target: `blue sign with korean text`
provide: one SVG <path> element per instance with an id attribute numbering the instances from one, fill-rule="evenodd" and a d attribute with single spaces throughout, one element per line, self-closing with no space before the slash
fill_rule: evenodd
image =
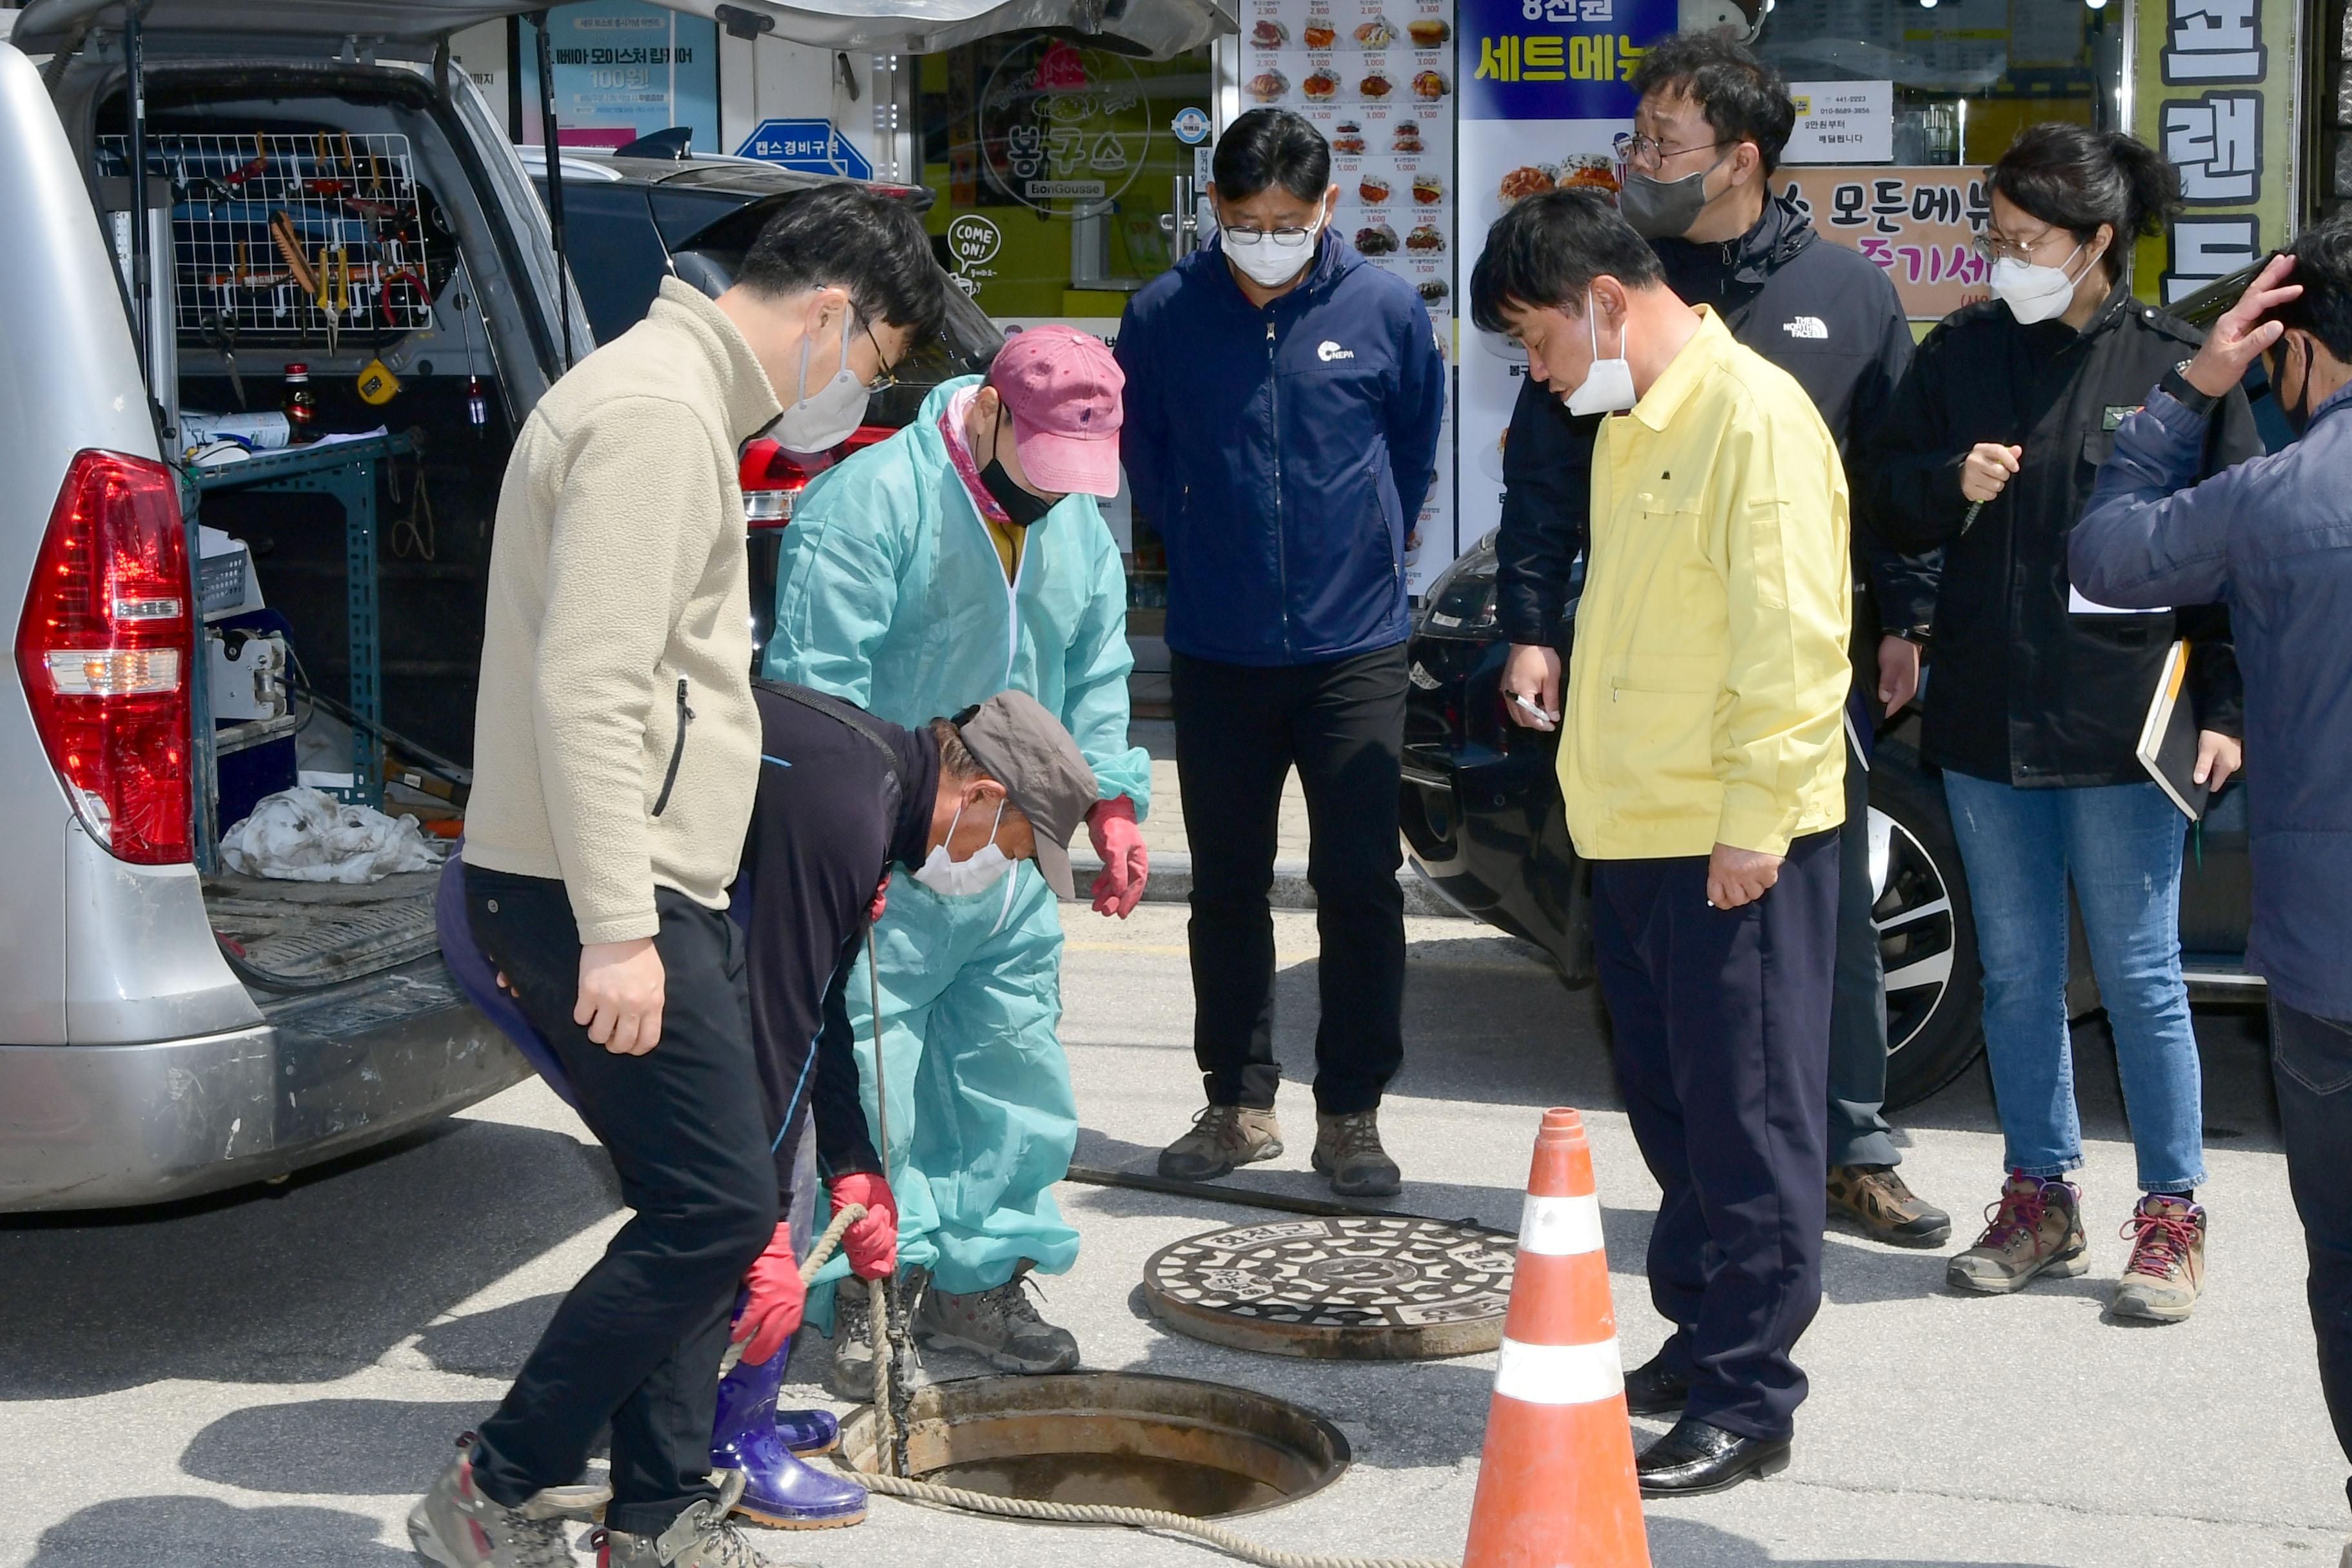
<path id="1" fill-rule="evenodd" d="M 1679 0 L 1459 0 L 1460 116 L 1465 120 L 1631 120 L 1638 100 L 1628 84 L 1648 43 L 1676 29 Z"/>
<path id="2" fill-rule="evenodd" d="M 737 149 L 737 155 L 759 159 L 803 172 L 845 175 L 859 179 L 871 179 L 875 174 L 871 161 L 826 119 L 770 119 L 758 125 Z"/>

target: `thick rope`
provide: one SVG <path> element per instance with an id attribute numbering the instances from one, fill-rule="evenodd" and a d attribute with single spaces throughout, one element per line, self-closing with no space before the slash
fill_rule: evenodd
<path id="1" fill-rule="evenodd" d="M 1121 1526 L 1181 1537 L 1265 1568 L 1461 1568 L 1457 1563 L 1436 1559 L 1391 1559 L 1287 1552 L 1265 1546 L 1213 1522 L 1164 1510 L 1107 1505 L 1066 1504 L 991 1495 L 886 1475 L 860 1475 L 856 1479 L 870 1490 L 914 1501 L 1002 1517 L 1044 1522 Z"/>
<path id="2" fill-rule="evenodd" d="M 827 1228 L 814 1242 L 806 1259 L 799 1267 L 799 1274 L 804 1289 L 839 1246 L 846 1230 L 866 1213 L 865 1205 L 851 1204 L 836 1213 Z M 739 1366 L 747 1341 L 736 1341 L 729 1345 L 723 1353 L 718 1376 L 723 1380 Z"/>

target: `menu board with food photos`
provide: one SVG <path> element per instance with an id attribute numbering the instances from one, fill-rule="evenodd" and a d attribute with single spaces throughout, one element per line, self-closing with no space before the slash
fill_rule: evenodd
<path id="1" fill-rule="evenodd" d="M 1592 188 L 1613 195 L 1619 186 L 1614 139 L 1629 131 L 1637 100 L 1629 84 L 1648 43 L 1677 27 L 1678 0 L 1459 0 L 1456 65 L 1460 86 L 1458 174 L 1466 279 L 1490 225 L 1518 201 L 1558 188 Z M 1465 321 L 1457 386 L 1461 422 L 1457 528 L 1465 542 L 1477 539 L 1498 523 L 1504 489 L 1504 458 L 1511 415 L 1528 372 L 1526 353 L 1505 338 L 1478 331 Z"/>
<path id="2" fill-rule="evenodd" d="M 1430 311 L 1440 345 L 1451 363 L 1454 342 L 1455 259 L 1454 0 L 1247 0 L 1239 71 L 1242 107 L 1277 106 L 1298 110 L 1330 142 L 1339 200 L 1334 225 L 1372 263 L 1412 284 Z M 1451 396 L 1434 481 L 1406 542 L 1407 586 L 1415 595 L 1455 556 Z"/>

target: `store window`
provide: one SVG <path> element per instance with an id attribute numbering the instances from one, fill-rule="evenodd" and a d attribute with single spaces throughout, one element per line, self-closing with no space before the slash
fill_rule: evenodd
<path id="1" fill-rule="evenodd" d="M 1160 62 L 1135 59 L 1045 33 L 1019 33 L 973 44 L 921 59 L 919 106 L 924 182 L 939 194 L 929 217 L 945 261 L 990 315 L 1013 324 L 1042 319 L 1116 324 L 1129 296 L 1171 264 L 1171 239 L 1162 220 L 1172 212 L 1173 179 L 1194 173 L 1194 153 L 1170 128 L 1181 110 L 1211 107 L 1211 65 L 1206 48 Z"/>
<path id="2" fill-rule="evenodd" d="M 1007 331 L 1058 321 L 1113 340 L 1129 298 L 1172 264 L 1175 180 L 1196 173 L 1195 153 L 1171 128 L 1186 109 L 1205 114 L 1212 107 L 1212 63 L 1207 47 L 1158 62 L 1124 57 L 1045 32 L 1007 34 L 920 59 L 917 121 L 924 183 L 937 194 L 927 220 L 943 262 L 985 312 Z M 1102 510 L 1128 561 L 1138 629 L 1153 630 L 1165 596 L 1165 554 L 1147 521 L 1136 520 L 1124 492 Z"/>
<path id="3" fill-rule="evenodd" d="M 2124 114 L 2124 3 L 2090 7 L 2073 0 L 1945 0 L 1930 7 L 1913 0 L 1781 0 L 1765 17 L 1755 48 L 1790 80 L 1801 114 L 1775 186 L 1804 205 L 1823 236 L 1857 247 L 1890 272 L 1914 320 L 1931 321 L 1985 295 L 1985 266 L 1969 247 L 1989 216 L 1982 174 L 2026 125 L 2053 120 L 2117 129 Z"/>

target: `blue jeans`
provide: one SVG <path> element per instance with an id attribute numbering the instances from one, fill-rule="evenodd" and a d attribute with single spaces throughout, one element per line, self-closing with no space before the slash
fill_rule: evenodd
<path id="1" fill-rule="evenodd" d="M 2066 887 L 2071 878 L 2114 1037 L 2142 1190 L 2153 1193 L 2188 1192 L 2202 1182 L 2201 1073 L 2179 959 L 2178 913 L 2185 821 L 2155 783 L 2082 788 L 2021 789 L 1947 771 L 1944 783 L 1968 881 L 1983 975 L 1985 1034 L 2011 1170 L 2053 1178 L 2083 1163 L 2066 1005 L 2069 940 Z"/>

